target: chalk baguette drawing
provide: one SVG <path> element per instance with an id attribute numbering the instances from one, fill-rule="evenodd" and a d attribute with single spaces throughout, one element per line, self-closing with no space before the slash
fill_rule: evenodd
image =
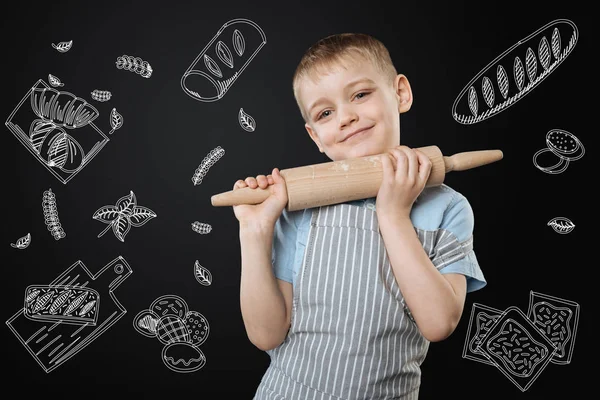
<path id="1" fill-rule="evenodd" d="M 9 116 L 5 124 L 26 149 L 62 183 L 66 184 L 90 162 L 110 139 L 92 123 L 99 114 L 98 110 L 83 99 L 64 91 L 59 91 L 49 86 L 43 80 L 38 80 L 24 96 Z"/>
<path id="2" fill-rule="evenodd" d="M 210 330 L 209 324 L 206 318 L 199 312 L 190 310 L 187 304 L 181 297 L 174 295 L 164 295 L 154 300 L 149 309 L 140 311 L 133 320 L 134 329 L 145 337 L 156 338 L 164 346 L 161 355 L 163 363 L 173 371 L 181 373 L 190 373 L 200 369 L 206 364 L 206 358 L 199 347 L 207 340 Z"/>
<path id="3" fill-rule="evenodd" d="M 523 392 L 531 386 L 548 364 L 557 350 L 555 345 L 544 335 L 540 331 L 518 307 L 511 306 L 506 309 L 479 343 L 477 347 L 497 368 Z"/>
<path id="4" fill-rule="evenodd" d="M 51 372 L 85 348 L 115 324 L 127 311 L 117 299 L 114 292 L 132 273 L 132 269 L 123 257 L 118 256 L 95 273 L 91 272 L 82 261 L 78 261 L 73 264 L 48 285 L 40 286 L 49 290 L 62 290 L 67 289 L 89 293 L 94 290 L 98 294 L 98 298 L 102 297 L 102 305 L 96 304 L 95 325 L 89 322 L 75 323 L 66 319 L 58 319 L 54 321 L 27 318 L 23 303 L 18 311 L 5 322 L 20 342 L 43 369 L 47 373 Z M 78 305 L 80 312 L 85 311 L 88 316 L 92 306 L 87 303 Z M 75 304 L 75 298 L 68 304 Z M 57 302 L 56 306 L 60 311 L 61 307 Z M 87 311 L 81 307 L 89 308 Z"/>
<path id="5" fill-rule="evenodd" d="M 115 62 L 117 69 L 121 69 L 136 73 L 141 76 L 145 78 L 150 78 L 153 72 L 151 65 L 147 62 L 138 57 L 134 57 L 126 55 L 118 56 L 116 62 Z"/>
<path id="6" fill-rule="evenodd" d="M 100 90 L 96 89 L 91 92 L 91 98 L 95 100 L 101 102 L 105 102 L 110 100 L 112 96 L 112 92 L 105 90 Z"/>
<path id="7" fill-rule="evenodd" d="M 558 174 L 564 172 L 572 161 L 578 160 L 584 156 L 585 152 L 585 148 L 579 139 L 573 134 L 567 131 L 560 129 L 551 129 L 546 135 L 546 147 L 539 150 L 533 155 L 533 164 L 540 170 L 549 174 Z M 539 157 L 545 153 L 550 153 L 558 157 L 558 163 L 548 166 L 544 166 L 540 164 Z"/>
<path id="8" fill-rule="evenodd" d="M 194 221 L 191 225 L 194 232 L 201 234 L 207 234 L 211 232 L 212 231 L 212 227 L 210 224 L 204 223 L 198 221 Z"/>
<path id="9" fill-rule="evenodd" d="M 184 92 L 193 99 L 204 102 L 213 102 L 222 98 L 266 43 L 266 37 L 264 31 L 255 23 L 250 20 L 241 18 L 228 21 L 222 26 L 195 59 L 184 73 L 181 79 L 181 86 Z"/>
<path id="10" fill-rule="evenodd" d="M 60 81 L 60 79 L 55 76 L 51 74 L 48 75 L 48 80 L 49 84 L 53 87 L 61 87 L 65 85 Z"/>
<path id="11" fill-rule="evenodd" d="M 200 165 L 195 171 L 192 177 L 192 181 L 195 186 L 200 185 L 203 179 L 208 172 L 211 166 L 217 161 L 225 154 L 225 150 L 220 146 L 218 146 L 212 150 L 205 156 Z"/>
<path id="12" fill-rule="evenodd" d="M 556 346 L 557 350 L 552 357 L 550 362 L 561 365 L 570 364 L 572 356 L 579 318 L 580 308 L 578 303 L 542 293 L 531 291 L 529 304 L 528 317 L 540 331 L 545 336 Z"/>
<path id="13" fill-rule="evenodd" d="M 569 219 L 565 217 L 556 217 L 547 222 L 547 226 L 549 226 L 556 232 L 560 234 L 567 234 L 571 232 L 575 228 L 575 224 Z"/>
<path id="14" fill-rule="evenodd" d="M 241 107 L 238 113 L 238 121 L 240 125 L 245 131 L 250 132 L 254 132 L 256 128 L 256 123 L 253 117 L 251 116 L 242 109 Z"/>
<path id="15" fill-rule="evenodd" d="M 44 215 L 45 224 L 47 225 L 47 229 L 57 241 L 67 236 L 63 229 L 59 219 L 56 200 L 55 194 L 53 193 L 51 189 L 49 189 L 43 192 L 42 207 Z"/>
<path id="16" fill-rule="evenodd" d="M 34 320 L 60 322 L 64 323 L 97 325 L 98 311 L 100 304 L 100 295 L 95 289 L 58 285 L 30 285 L 25 291 L 24 314 L 26 318 Z"/>
<path id="17" fill-rule="evenodd" d="M 157 216 L 151 209 L 142 206 L 138 206 L 136 196 L 132 190 L 130 193 L 118 199 L 115 205 L 109 205 L 101 207 L 93 214 L 92 218 L 108 225 L 98 236 L 98 238 L 102 237 L 111 227 L 116 237 L 123 243 L 125 238 L 131 227 L 141 227 L 149 221 Z"/>
<path id="18" fill-rule="evenodd" d="M 503 311 L 478 303 L 473 303 L 468 327 L 463 350 L 463 358 L 468 359 L 490 365 L 494 365 L 483 353 L 477 346 L 490 330 L 499 317 L 502 315 Z"/>
<path id="19" fill-rule="evenodd" d="M 557 68 L 572 51 L 576 44 L 579 37 L 578 29 L 572 21 L 565 19 L 557 19 L 547 24 L 525 38 L 520 40 L 487 65 L 470 81 L 465 86 L 456 98 L 451 111 L 454 118 L 457 122 L 467 125 L 478 123 L 498 114 L 517 102 L 536 87 L 551 73 Z"/>
<path id="20" fill-rule="evenodd" d="M 53 48 L 57 50 L 59 52 L 64 53 L 70 50 L 72 46 L 73 42 L 73 40 L 68 41 L 60 42 L 58 44 L 54 44 L 54 43 L 51 44 Z"/>
<path id="21" fill-rule="evenodd" d="M 116 130 L 121 128 L 124 122 L 124 120 L 121 114 L 116 111 L 116 107 L 111 110 L 109 122 L 111 127 L 111 130 L 107 133 L 111 134 Z"/>
<path id="22" fill-rule="evenodd" d="M 212 282 L 212 275 L 209 270 L 201 265 L 197 259 L 194 264 L 194 275 L 196 279 L 201 285 L 206 286 L 210 286 Z"/>
<path id="23" fill-rule="evenodd" d="M 30 245 L 31 241 L 31 235 L 29 232 L 28 234 L 22 237 L 15 241 L 15 243 L 10 243 L 11 247 L 15 248 L 20 249 L 20 250 L 25 249 Z"/>

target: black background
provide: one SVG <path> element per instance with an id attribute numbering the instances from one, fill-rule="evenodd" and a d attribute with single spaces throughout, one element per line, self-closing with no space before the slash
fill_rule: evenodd
<path id="1" fill-rule="evenodd" d="M 1 317 L 6 321 L 20 308 L 27 285 L 48 283 L 78 259 L 94 271 L 122 254 L 134 272 L 114 293 L 129 312 L 99 338 L 56 370 L 46 374 L 5 325 L 2 334 L 5 386 L 30 395 L 75 392 L 91 397 L 97 394 L 133 394 L 136 399 L 181 394 L 204 398 L 251 398 L 270 360 L 267 354 L 254 347 L 246 336 L 239 306 L 240 254 L 237 222 L 230 207 L 211 207 L 210 196 L 231 189 L 235 180 L 280 169 L 328 161 L 306 134 L 292 94 L 292 75 L 304 51 L 318 39 L 338 32 L 363 32 L 375 36 L 387 46 L 399 72 L 409 77 L 415 99 L 411 110 L 401 116 L 401 143 L 413 147 L 437 144 L 445 155 L 471 150 L 502 149 L 504 160 L 478 169 L 448 174 L 446 183 L 469 198 L 475 217 L 475 251 L 489 285 L 467 296 L 462 320 L 453 335 L 443 342 L 432 343 L 423 370 L 420 398 L 451 398 L 474 399 L 495 393 L 499 398 L 554 399 L 580 393 L 588 383 L 585 365 L 596 351 L 591 339 L 596 302 L 588 273 L 597 263 L 588 235 L 595 221 L 589 191 L 594 148 L 590 146 L 596 127 L 590 125 L 588 95 L 595 97 L 593 56 L 597 49 L 590 12 L 572 2 L 554 6 L 529 2 L 449 3 L 445 6 L 404 4 L 305 2 L 287 5 L 228 0 L 219 2 L 116 2 L 65 2 L 41 5 L 15 3 L 3 12 L 3 112 L 6 119 L 32 85 L 52 73 L 66 85 L 60 89 L 84 98 L 101 112 L 95 124 L 108 135 L 110 110 L 115 107 L 125 120 L 101 152 L 65 186 L 28 153 L 7 127 L 2 142 L 4 251 Z M 580 303 L 581 311 L 573 358 L 569 365 L 550 364 L 525 393 L 494 367 L 461 357 L 473 302 L 500 309 L 515 305 L 526 313 L 531 290 Z M 508 110 L 475 125 L 460 125 L 449 112 L 458 93 L 482 68 L 508 48 L 552 20 L 565 18 L 576 23 L 580 37 L 570 56 L 534 90 Z M 184 72 L 225 21 L 244 17 L 260 25 L 268 41 L 221 100 L 210 103 L 197 102 L 184 93 L 179 82 Z M 162 364 L 160 342 L 137 334 L 131 325 L 134 316 L 163 294 L 176 294 L 210 321 L 210 336 L 201 348 L 208 361 L 200 371 L 178 375 Z M 132 228 L 123 244 L 111 232 L 96 238 L 105 225 L 91 218 L 100 206 L 112 204 L 133 189 L 139 203 L 159 215 L 141 228 Z M 586 155 L 556 176 L 535 169 L 531 156 L 545 145 L 545 134 L 556 127 L 574 133 L 586 147 Z M 51 188 L 56 195 L 60 220 L 68 236 L 56 242 L 46 230 L 41 206 L 42 192 Z M 154 71 L 149 79 L 115 67 L 116 58 L 126 53 L 149 61 Z M 204 157 L 218 145 L 226 152 L 197 187 L 189 179 Z M 577 227 L 568 235 L 558 235 L 545 223 L 557 216 L 567 216 Z M 195 259 L 212 272 L 212 285 L 202 287 L 193 277 Z M 236 118 L 241 107 L 256 120 L 257 128 L 252 134 L 241 129 Z M 108 103 L 96 103 L 88 94 L 95 89 L 110 90 L 113 96 Z M 212 224 L 212 233 L 202 236 L 190 230 L 193 220 Z M 30 231 L 32 244 L 23 251 L 8 245 Z M 50 44 L 73 40 L 72 49 L 59 54 Z"/>

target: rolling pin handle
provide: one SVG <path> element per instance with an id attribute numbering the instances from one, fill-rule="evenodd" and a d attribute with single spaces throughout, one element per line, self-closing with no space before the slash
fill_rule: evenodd
<path id="1" fill-rule="evenodd" d="M 482 150 L 478 151 L 474 151 L 458 153 L 451 156 L 444 156 L 445 170 L 446 172 L 457 171 L 462 171 L 474 168 L 498 161 L 503 158 L 503 154 L 501 150 Z"/>

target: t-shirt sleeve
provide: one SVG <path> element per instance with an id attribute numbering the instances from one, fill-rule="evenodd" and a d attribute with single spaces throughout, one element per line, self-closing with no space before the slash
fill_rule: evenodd
<path id="1" fill-rule="evenodd" d="M 439 255 L 436 266 L 442 274 L 453 273 L 464 274 L 467 280 L 467 292 L 472 292 L 485 287 L 487 283 L 480 267 L 473 248 L 474 215 L 471 206 L 466 198 L 462 195 L 458 193 L 445 211 L 440 227 L 442 234 L 446 239 L 437 244 L 440 248 Z"/>
<path id="2" fill-rule="evenodd" d="M 288 212 L 284 209 L 281 215 L 275 225 L 272 248 L 272 261 L 273 271 L 276 278 L 291 283 L 293 282 L 293 266 L 297 235 L 298 230 L 295 219 L 293 214 Z"/>

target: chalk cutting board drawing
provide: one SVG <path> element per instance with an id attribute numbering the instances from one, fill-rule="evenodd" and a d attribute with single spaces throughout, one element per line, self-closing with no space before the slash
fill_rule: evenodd
<path id="1" fill-rule="evenodd" d="M 515 103 L 536 87 L 571 53 L 576 44 L 579 37 L 578 29 L 572 21 L 565 19 L 557 19 L 547 24 L 530 35 L 516 43 L 482 69 L 462 90 L 456 98 L 451 111 L 454 118 L 459 123 L 468 125 L 477 123 L 496 115 L 505 110 Z"/>
<path id="2" fill-rule="evenodd" d="M 117 299 L 113 291 L 132 274 L 132 269 L 123 257 L 119 256 L 107 264 L 94 274 L 79 260 L 73 264 L 48 285 L 32 285 L 27 288 L 25 294 L 25 305 L 5 322 L 11 330 L 47 374 L 54 370 L 90 344 L 126 314 L 126 310 Z M 59 318 L 58 313 L 65 315 L 64 319 Z M 38 296 L 47 296 L 40 301 Z"/>
<path id="3" fill-rule="evenodd" d="M 255 22 L 245 19 L 234 19 L 225 23 L 217 32 L 211 40 L 198 55 L 183 75 L 181 79 L 181 86 L 185 93 L 195 100 L 206 102 L 213 102 L 221 99 L 261 49 L 266 43 L 266 37 L 264 32 Z"/>
<path id="4" fill-rule="evenodd" d="M 25 95 L 9 116 L 5 124 L 26 149 L 62 183 L 66 184 L 93 159 L 110 139 L 92 123 L 99 114 L 97 109 L 84 100 L 68 92 L 59 91 L 39 79 Z"/>

